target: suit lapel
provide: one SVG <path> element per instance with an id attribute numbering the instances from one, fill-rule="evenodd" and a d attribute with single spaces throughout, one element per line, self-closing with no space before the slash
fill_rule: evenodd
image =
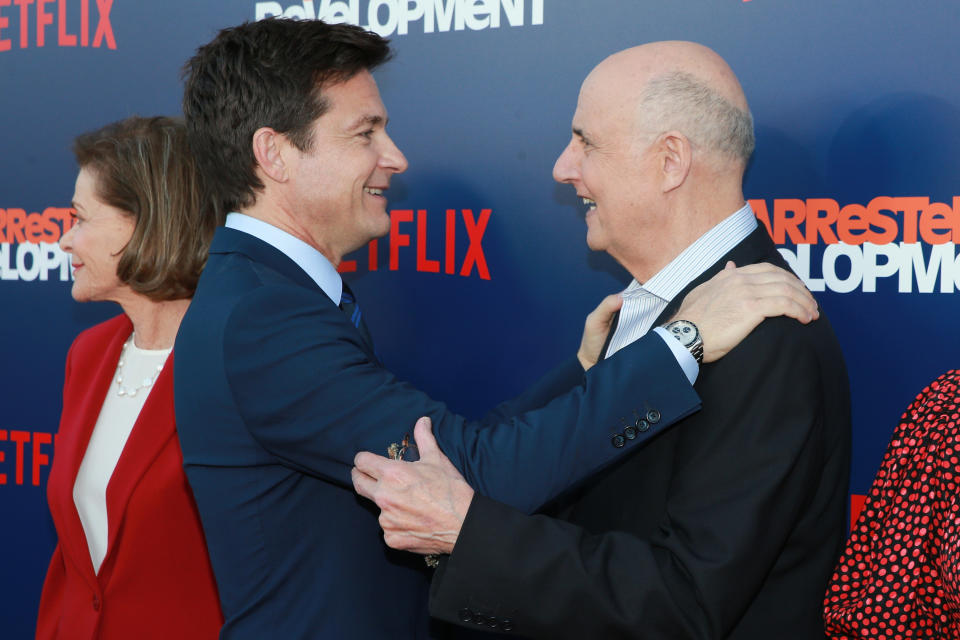
<path id="1" fill-rule="evenodd" d="M 175 433 L 172 372 L 173 368 L 173 354 L 171 353 L 153 386 L 125 444 L 115 469 L 107 485 L 106 496 L 108 519 L 108 545 L 99 575 L 100 581 L 104 583 L 112 569 L 116 537 L 122 525 L 131 496 L 138 484 Z"/>
<path id="2" fill-rule="evenodd" d="M 85 345 L 85 350 L 71 366 L 76 367 L 94 365 L 89 369 L 75 369 L 71 374 L 73 380 L 65 401 L 55 449 L 56 455 L 61 458 L 64 472 L 50 488 L 59 516 L 60 544 L 64 553 L 79 569 L 85 580 L 95 589 L 97 582 L 85 535 L 73 497 L 73 489 L 79 469 L 105 397 L 110 389 L 122 346 L 133 327 L 125 316 L 117 323 L 117 330 L 101 343 Z"/>
<path id="3" fill-rule="evenodd" d="M 271 245 L 247 233 L 221 226 L 217 230 L 211 245 L 210 254 L 219 254 L 239 253 L 256 262 L 276 271 L 300 285 L 315 290 L 322 295 L 331 305 L 333 302 L 309 275 L 289 257 Z M 364 351 L 371 361 L 380 364 L 368 329 L 366 338 L 361 330 L 350 322 L 348 317 L 344 314 L 344 319 L 360 337 L 360 342 Z"/>
<path id="4" fill-rule="evenodd" d="M 216 231 L 210 250 L 210 254 L 218 254 L 239 253 L 280 273 L 302 286 L 322 291 L 315 281 L 294 261 L 282 252 L 271 245 L 247 233 L 226 227 L 219 227 Z"/>

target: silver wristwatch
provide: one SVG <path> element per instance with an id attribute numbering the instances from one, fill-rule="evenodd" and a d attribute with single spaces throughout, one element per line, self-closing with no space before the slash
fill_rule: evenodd
<path id="1" fill-rule="evenodd" d="M 686 348 L 687 348 L 698 364 L 702 364 L 703 360 L 703 343 L 701 335 L 696 325 L 689 321 L 685 320 L 674 320 L 663 327 L 682 344 Z"/>

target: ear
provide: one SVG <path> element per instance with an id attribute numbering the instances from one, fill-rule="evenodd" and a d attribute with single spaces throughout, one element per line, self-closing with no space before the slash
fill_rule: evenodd
<path id="1" fill-rule="evenodd" d="M 284 147 L 290 145 L 285 137 L 269 127 L 261 127 L 254 132 L 252 139 L 252 148 L 258 169 L 265 177 L 277 182 L 286 182 L 289 176 L 284 155 Z"/>
<path id="2" fill-rule="evenodd" d="M 692 145 L 687 137 L 678 131 L 668 131 L 658 138 L 658 145 L 660 165 L 662 180 L 662 191 L 666 193 L 680 187 L 685 181 L 690 172 L 692 164 Z"/>

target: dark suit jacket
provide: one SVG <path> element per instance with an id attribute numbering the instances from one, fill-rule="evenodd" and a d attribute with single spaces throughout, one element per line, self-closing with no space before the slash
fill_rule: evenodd
<path id="1" fill-rule="evenodd" d="M 688 638 L 773 639 L 810 639 L 824 636 L 820 613 L 823 592 L 844 538 L 850 443 L 848 384 L 842 354 L 826 317 L 806 326 L 784 317 L 767 320 L 723 359 L 703 366 L 696 387 L 705 407 L 554 507 L 552 515 L 527 516 L 479 495 L 473 502 L 449 563 L 434 576 L 430 613 L 443 619 L 482 626 L 492 617 L 509 620 L 514 633 L 544 638 L 640 638 L 680 640 Z M 662 317 L 668 318 L 689 289 L 717 272 L 729 258 L 740 265 L 762 261 L 784 264 L 762 226 L 679 295 Z"/>
<path id="2" fill-rule="evenodd" d="M 540 393 L 549 383 L 501 408 L 483 423 L 467 422 L 385 371 L 350 320 L 295 263 L 271 246 L 248 234 L 225 228 L 217 231 L 206 268 L 176 341 L 176 411 L 185 465 L 202 517 L 225 616 L 223 638 L 411 638 L 426 633 L 426 578 L 422 558 L 390 551 L 383 544 L 375 507 L 353 493 L 349 474 L 356 451 L 383 452 L 423 415 L 431 416 L 439 444 L 475 488 L 515 506 L 530 511 L 591 472 L 698 407 L 698 400 L 663 341 L 655 336 L 584 373 L 570 362 L 555 377 L 567 379 L 575 369 L 577 381 L 564 396 L 550 401 Z M 611 443 L 620 416 L 651 409 L 661 413 L 660 423 L 619 449 Z"/>
<path id="3" fill-rule="evenodd" d="M 172 355 L 156 381 L 126 443 L 106 491 L 109 545 L 98 575 L 94 571 L 82 525 L 72 496 L 75 480 L 106 394 L 112 391 L 113 376 L 123 344 L 133 329 L 125 314 L 86 330 L 74 341 L 67 358 L 62 413 L 47 491 L 49 506 L 59 539 L 45 581 L 39 609 L 37 639 L 214 639 L 222 622 L 213 575 L 207 555 L 199 518 L 183 469 L 174 423 Z"/>

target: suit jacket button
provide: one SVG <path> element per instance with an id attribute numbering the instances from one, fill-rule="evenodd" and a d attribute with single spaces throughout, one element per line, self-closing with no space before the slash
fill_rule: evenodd
<path id="1" fill-rule="evenodd" d="M 611 438 L 612 445 L 616 448 L 624 448 L 626 440 L 623 434 L 616 434 Z"/>
<path id="2" fill-rule="evenodd" d="M 637 434 L 637 428 L 633 426 L 626 426 L 624 430 L 623 434 L 627 440 L 632 440 L 636 438 Z"/>
<path id="3" fill-rule="evenodd" d="M 95 595 L 92 600 L 92 606 L 94 610 L 95 611 L 99 611 L 101 607 L 101 603 L 99 598 Z"/>
<path id="4" fill-rule="evenodd" d="M 643 418 L 639 418 L 636 422 L 636 428 L 641 432 L 645 432 L 649 430 L 651 424 L 647 420 Z"/>
<path id="5" fill-rule="evenodd" d="M 655 424 L 659 422 L 661 418 L 661 414 L 658 410 L 652 409 L 647 412 L 646 418 L 651 424 Z"/>
<path id="6" fill-rule="evenodd" d="M 513 621 L 510 619 L 504 619 L 500 622 L 499 629 L 502 631 L 508 632 L 513 630 Z"/>
<path id="7" fill-rule="evenodd" d="M 496 629 L 498 624 L 498 619 L 493 616 L 487 616 L 485 622 L 486 626 L 493 629 Z"/>
<path id="8" fill-rule="evenodd" d="M 458 613 L 459 618 L 461 622 L 470 623 L 473 619 L 473 612 L 467 608 L 462 608 Z"/>

